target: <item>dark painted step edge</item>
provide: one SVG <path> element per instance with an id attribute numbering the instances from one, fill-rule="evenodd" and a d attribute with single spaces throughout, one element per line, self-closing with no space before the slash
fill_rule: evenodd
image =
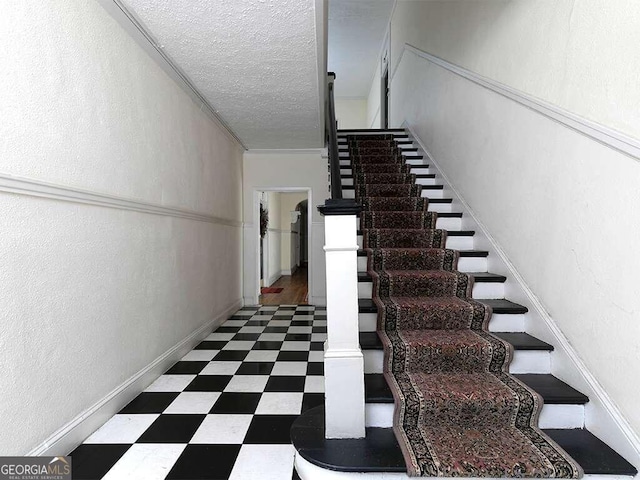
<path id="1" fill-rule="evenodd" d="M 502 283 L 506 281 L 506 277 L 502 275 L 485 272 L 473 272 L 468 274 L 473 277 L 475 282 L 480 283 Z M 372 277 L 366 272 L 358 272 L 358 282 L 368 283 L 372 281 Z"/>
<path id="2" fill-rule="evenodd" d="M 491 306 L 494 314 L 512 314 L 516 315 L 520 314 L 524 314 L 528 312 L 528 308 L 522 305 L 503 299 L 492 299 L 494 300 L 484 299 L 479 301 L 490 306 Z M 377 313 L 377 308 L 372 299 L 359 299 L 359 313 Z"/>

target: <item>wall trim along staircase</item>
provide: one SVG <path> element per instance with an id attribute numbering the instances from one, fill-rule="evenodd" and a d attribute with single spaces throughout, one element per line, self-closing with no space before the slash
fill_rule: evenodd
<path id="1" fill-rule="evenodd" d="M 169 216 L 222 225 L 237 227 L 243 226 L 241 221 L 214 216 L 193 210 L 170 206 L 103 193 L 31 179 L 4 174 L 0 174 L 0 192 L 39 197 L 53 200 L 92 205 L 123 210 L 128 210 L 157 215 Z"/>
<path id="2" fill-rule="evenodd" d="M 600 143 L 624 154 L 636 160 L 640 160 L 640 140 L 634 138 L 570 112 L 564 109 L 511 87 L 461 67 L 406 43 L 396 64 L 390 79 L 392 81 L 404 55 L 407 51 L 443 68 L 476 84 L 510 99 Z"/>
<path id="3" fill-rule="evenodd" d="M 484 237 L 486 244 L 481 247 L 496 255 L 508 272 L 507 276 L 513 280 L 513 287 L 520 290 L 523 298 L 516 297 L 517 301 L 525 304 L 545 323 L 541 328 L 546 335 L 540 335 L 539 331 L 534 332 L 536 336 L 542 336 L 543 340 L 552 335 L 554 348 L 552 364 L 552 374 L 569 383 L 589 397 L 589 402 L 585 408 L 585 426 L 633 464 L 638 465 L 640 461 L 640 439 L 602 386 L 591 373 L 554 320 L 547 312 L 536 295 L 526 283 L 500 245 L 493 237 L 450 180 L 410 125 L 405 122 L 403 126 L 409 133 L 409 137 L 419 145 L 425 156 L 425 161 L 434 166 L 451 190 L 454 202 L 458 201 L 465 214 L 473 220 L 474 228 L 480 230 L 478 237 Z"/>
<path id="4" fill-rule="evenodd" d="M 125 406 L 168 369 L 190 351 L 233 313 L 242 307 L 242 299 L 237 299 L 218 313 L 210 320 L 157 358 L 92 405 L 57 430 L 39 445 L 25 455 L 30 456 L 49 456 L 66 455 L 81 443 L 86 438 Z"/>

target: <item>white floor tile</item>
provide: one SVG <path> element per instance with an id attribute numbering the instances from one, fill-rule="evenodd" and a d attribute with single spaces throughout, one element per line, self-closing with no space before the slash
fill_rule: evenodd
<path id="1" fill-rule="evenodd" d="M 296 314 L 293 316 L 293 320 L 314 320 L 314 315 Z"/>
<path id="2" fill-rule="evenodd" d="M 246 311 L 240 310 L 233 315 L 236 316 L 245 316 L 249 317 L 254 315 L 255 313 L 255 311 Z"/>
<path id="3" fill-rule="evenodd" d="M 86 439 L 84 443 L 98 443 L 131 444 L 135 442 L 159 416 L 159 414 L 117 414 L 109 420 L 99 429 Z"/>
<path id="4" fill-rule="evenodd" d="M 256 341 L 251 341 L 239 340 L 235 341 L 231 340 L 225 345 L 222 350 L 242 350 L 246 351 L 251 350 Z"/>
<path id="5" fill-rule="evenodd" d="M 286 336 L 286 333 L 262 333 L 259 338 L 258 341 L 283 341 Z"/>
<path id="6" fill-rule="evenodd" d="M 262 395 L 256 410 L 255 414 L 288 415 L 298 415 L 301 413 L 301 409 L 303 397 L 303 393 L 279 392 L 265 392 Z"/>
<path id="7" fill-rule="evenodd" d="M 307 376 L 305 381 L 304 392 L 307 393 L 324 393 L 324 376 Z"/>
<path id="8" fill-rule="evenodd" d="M 159 480 L 165 479 L 171 469 L 185 448 L 187 444 L 134 444 L 107 473 L 102 480 L 115 480 L 130 479 Z"/>
<path id="9" fill-rule="evenodd" d="M 323 362 L 324 360 L 324 352 L 322 351 L 310 351 L 309 354 L 308 361 L 311 362 Z"/>
<path id="10" fill-rule="evenodd" d="M 289 320 L 272 320 L 269 322 L 269 326 L 276 327 L 287 327 L 290 325 L 291 321 Z"/>
<path id="11" fill-rule="evenodd" d="M 220 392 L 182 392 L 167 408 L 163 413 L 180 414 L 207 414 L 211 409 L 221 394 Z"/>
<path id="12" fill-rule="evenodd" d="M 215 355 L 220 351 L 218 350 L 193 350 L 186 355 L 180 360 L 185 361 L 209 361 L 213 359 Z"/>
<path id="13" fill-rule="evenodd" d="M 297 311 L 314 311 L 315 309 L 315 307 L 313 306 L 298 306 L 297 309 Z"/>
<path id="14" fill-rule="evenodd" d="M 206 337 L 205 340 L 210 341 L 224 341 L 231 340 L 235 335 L 235 333 L 227 333 L 225 332 L 221 333 L 213 332 L 213 333 Z"/>
<path id="15" fill-rule="evenodd" d="M 148 387 L 145 390 L 145 392 L 171 392 L 182 391 L 192 382 L 196 375 L 162 375 Z"/>
<path id="16" fill-rule="evenodd" d="M 225 414 L 214 415 L 208 415 L 193 436 L 190 443 L 195 444 L 241 444 L 246 434 L 252 419 L 253 415 Z"/>
<path id="17" fill-rule="evenodd" d="M 310 347 L 310 342 L 302 341 L 284 341 L 280 350 L 285 351 L 309 351 Z"/>
<path id="18" fill-rule="evenodd" d="M 307 362 L 293 362 L 286 361 L 282 362 L 276 362 L 272 371 L 271 375 L 277 376 L 286 375 L 298 376 L 302 376 L 306 375 L 307 366 Z"/>
<path id="19" fill-rule="evenodd" d="M 263 326 L 244 326 L 246 327 L 242 327 L 239 331 L 239 333 L 262 333 L 265 327 Z"/>
<path id="20" fill-rule="evenodd" d="M 327 334 L 325 333 L 312 333 L 311 341 L 313 342 L 326 341 L 327 339 Z"/>
<path id="21" fill-rule="evenodd" d="M 258 314 L 253 316 L 252 316 L 251 320 L 271 320 L 271 319 L 273 316 L 273 314 Z"/>
<path id="22" fill-rule="evenodd" d="M 269 377 L 268 375 L 237 375 L 239 376 L 234 376 L 224 390 L 226 392 L 263 392 Z"/>
<path id="23" fill-rule="evenodd" d="M 291 326 L 288 331 L 288 333 L 305 334 L 311 334 L 312 332 L 312 327 L 310 326 Z"/>
<path id="24" fill-rule="evenodd" d="M 242 362 L 238 361 L 212 361 L 199 373 L 202 375 L 233 375 L 237 371 L 240 366 Z"/>
<path id="25" fill-rule="evenodd" d="M 275 311 L 279 309 L 279 306 L 275 305 L 277 306 L 264 306 L 260 307 L 260 310 L 263 311 Z"/>
<path id="26" fill-rule="evenodd" d="M 241 327 L 245 325 L 247 320 L 228 320 L 221 326 L 228 327 Z"/>
<path id="27" fill-rule="evenodd" d="M 273 362 L 277 359 L 279 352 L 278 350 L 251 350 L 245 359 L 246 362 Z"/>
<path id="28" fill-rule="evenodd" d="M 325 326 L 327 325 L 327 321 L 325 320 L 315 320 L 314 322 L 314 326 Z"/>
<path id="29" fill-rule="evenodd" d="M 230 480 L 277 480 L 290 479 L 293 471 L 294 453 L 294 449 L 292 445 L 243 445 L 240 451 L 230 476 Z"/>

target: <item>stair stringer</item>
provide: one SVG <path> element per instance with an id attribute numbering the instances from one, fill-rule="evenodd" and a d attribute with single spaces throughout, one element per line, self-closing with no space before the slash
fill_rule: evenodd
<path id="1" fill-rule="evenodd" d="M 587 368 L 556 322 L 545 309 L 537 296 L 526 283 L 497 241 L 493 237 L 443 171 L 436 160 L 409 124 L 404 121 L 403 126 L 424 157 L 423 162 L 428 163 L 450 192 L 454 206 L 452 211 L 460 209 L 463 213 L 461 229 L 466 230 L 475 230 L 474 248 L 489 251 L 488 271 L 506 276 L 505 289 L 505 298 L 528 307 L 529 311 L 525 321 L 525 332 L 555 346 L 551 356 L 551 373 L 589 397 L 589 401 L 585 406 L 585 427 L 625 458 L 640 471 L 640 439 L 603 387 Z M 634 478 L 640 478 L 639 472 Z"/>

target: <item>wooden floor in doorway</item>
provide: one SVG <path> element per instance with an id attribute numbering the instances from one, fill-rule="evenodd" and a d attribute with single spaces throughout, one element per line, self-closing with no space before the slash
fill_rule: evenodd
<path id="1" fill-rule="evenodd" d="M 292 276 L 286 275 L 281 276 L 271 287 L 278 287 L 283 288 L 282 292 L 275 294 L 268 294 L 260 295 L 259 299 L 259 303 L 263 305 L 303 305 L 308 304 L 307 300 L 308 286 L 307 267 L 299 267 Z"/>

